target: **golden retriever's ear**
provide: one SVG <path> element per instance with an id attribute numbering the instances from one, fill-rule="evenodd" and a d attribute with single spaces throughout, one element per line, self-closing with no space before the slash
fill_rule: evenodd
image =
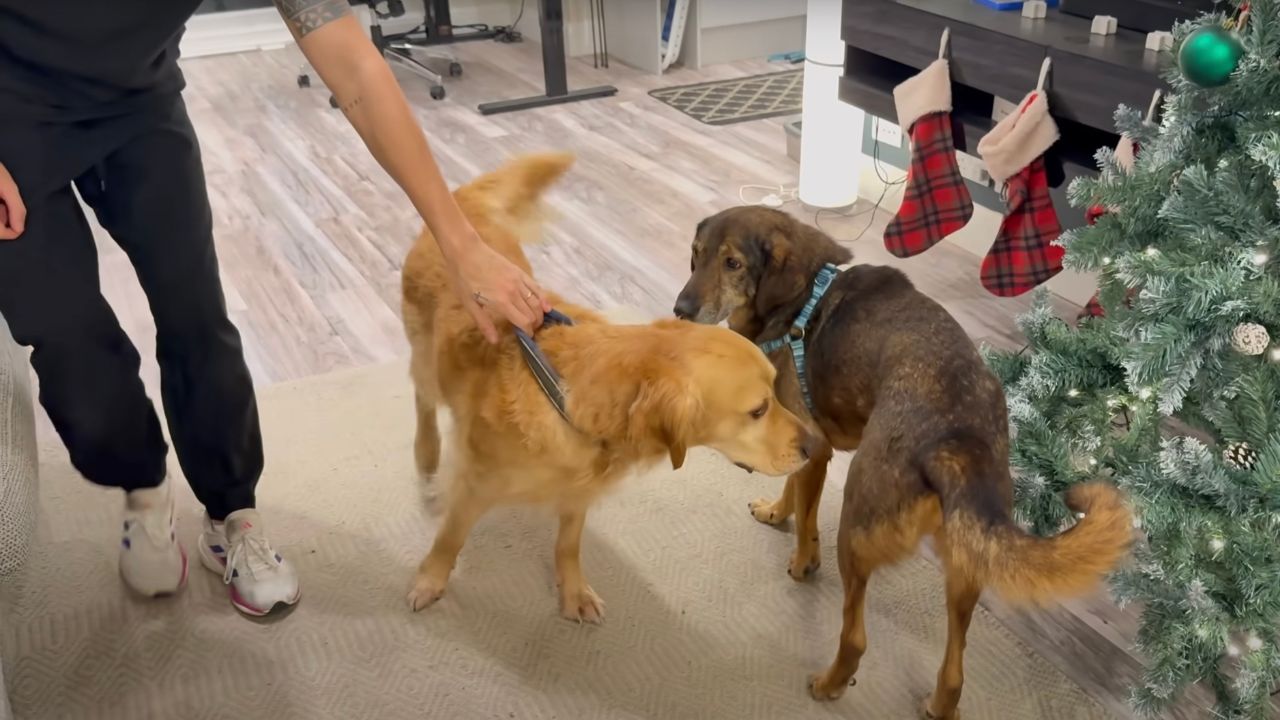
<path id="1" fill-rule="evenodd" d="M 659 381 L 646 384 L 641 390 L 631 408 L 634 429 L 642 436 L 640 440 L 656 440 L 667 447 L 673 469 L 680 469 L 684 463 L 691 440 L 699 402 L 695 392 L 688 383 L 673 381 Z"/>

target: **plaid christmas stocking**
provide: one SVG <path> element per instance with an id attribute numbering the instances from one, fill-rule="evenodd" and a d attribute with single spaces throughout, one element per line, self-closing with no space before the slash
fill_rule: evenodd
<path id="1" fill-rule="evenodd" d="M 904 198 L 896 215 L 885 231 L 884 242 L 887 249 L 896 256 L 906 258 L 923 252 L 966 225 L 973 215 L 973 202 L 958 167 L 951 123 L 951 92 L 948 60 L 938 59 L 917 75 L 897 86 L 894 95 L 899 125 L 909 130 L 912 152 Z"/>
<path id="2" fill-rule="evenodd" d="M 1064 248 L 1051 244 L 1061 234 L 1061 226 L 1051 200 L 1043 155 L 1060 136 L 1043 92 L 1036 91 L 1029 94 L 1021 105 L 1021 110 L 1005 117 L 979 143 L 978 150 L 995 182 L 1004 184 L 1006 201 L 1008 209 L 994 243 L 980 266 L 982 285 L 995 295 L 1008 297 L 1020 295 L 1041 284 L 1061 271 Z"/>

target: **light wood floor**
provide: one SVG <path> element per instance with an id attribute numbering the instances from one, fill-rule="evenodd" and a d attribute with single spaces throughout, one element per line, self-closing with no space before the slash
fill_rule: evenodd
<path id="1" fill-rule="evenodd" d="M 264 385 L 393 359 L 407 351 L 398 318 L 398 269 L 420 224 L 407 202 L 364 150 L 340 114 L 330 109 L 324 89 L 299 90 L 294 83 L 300 55 L 288 50 L 190 60 L 183 65 L 189 81 L 187 99 L 202 141 L 226 291 L 257 383 Z M 550 229 L 548 242 L 529 251 L 541 282 L 590 305 L 628 305 L 657 316 L 667 314 L 688 272 L 687 250 L 696 221 L 738 201 L 743 184 L 796 185 L 798 168 L 786 155 L 781 119 L 717 127 L 701 125 L 646 96 L 650 88 L 780 69 L 762 62 L 743 62 L 696 72 L 677 70 L 664 78 L 642 75 L 616 63 L 606 74 L 574 62 L 570 82 L 577 87 L 610 82 L 621 88 L 616 98 L 484 118 L 475 111 L 476 103 L 540 92 L 542 71 L 537 47 L 479 43 L 457 48 L 467 74 L 449 82 L 446 102 L 431 101 L 424 82 L 401 78 L 450 182 L 462 182 L 517 152 L 566 148 L 579 154 L 579 164 L 550 197 L 560 216 Z M 1135 616 L 1118 611 L 1103 597 L 1038 614 L 1015 613 L 993 599 L 986 603 L 1025 641 L 1122 717 L 1130 716 L 1124 699 L 1140 668 L 1131 646 Z M 1016 347 L 1012 318 L 1026 308 L 1029 299 L 997 299 L 980 288 L 977 257 L 944 244 L 915 259 L 901 262 L 884 251 L 880 238 L 889 215 L 864 205 L 853 218 L 824 212 L 819 225 L 854 249 L 859 261 L 900 266 L 926 292 L 947 306 L 974 338 Z M 154 355 L 153 326 L 127 260 L 107 239 L 101 238 L 105 290 L 145 359 Z M 158 387 L 157 364 L 148 358 L 143 373 L 154 394 Z M 1204 717 L 1203 711 L 1186 710 L 1169 717 Z M 811 221 L 815 218 L 792 203 L 791 210 Z M 1061 301 L 1064 318 L 1075 309 Z"/>

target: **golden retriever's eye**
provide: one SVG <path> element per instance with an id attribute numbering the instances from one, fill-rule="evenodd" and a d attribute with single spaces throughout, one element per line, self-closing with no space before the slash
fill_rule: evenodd
<path id="1" fill-rule="evenodd" d="M 742 266 L 741 261 L 736 258 L 732 257 L 728 257 L 725 261 L 725 267 L 730 270 L 739 270 Z"/>
<path id="2" fill-rule="evenodd" d="M 752 418 L 757 420 L 763 418 L 767 413 L 769 406 L 767 399 L 765 402 L 758 407 L 749 412 Z"/>

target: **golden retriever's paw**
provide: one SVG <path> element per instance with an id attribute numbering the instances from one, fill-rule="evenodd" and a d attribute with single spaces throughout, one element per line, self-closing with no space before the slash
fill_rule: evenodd
<path id="1" fill-rule="evenodd" d="M 594 624 L 602 624 L 604 617 L 604 602 L 589 586 L 583 585 L 577 590 L 561 590 L 561 615 L 566 619 L 578 622 L 586 622 Z"/>
<path id="2" fill-rule="evenodd" d="M 781 507 L 780 501 L 771 500 L 764 498 L 760 498 L 747 504 L 754 518 L 758 521 L 762 523 L 774 526 L 781 524 L 787 519 L 790 513 L 784 513 Z"/>
<path id="3" fill-rule="evenodd" d="M 413 612 L 417 612 L 434 604 L 443 596 L 445 588 L 445 582 L 423 575 L 418 575 L 413 586 L 407 597 L 408 604 Z"/>
<path id="4" fill-rule="evenodd" d="M 808 550 L 802 551 L 798 550 L 794 553 L 788 564 L 788 574 L 793 580 L 803 581 L 814 575 L 821 565 L 821 553 L 819 547 L 815 546 Z"/>
<path id="5" fill-rule="evenodd" d="M 950 714 L 942 715 L 938 715 L 934 714 L 930 707 L 931 705 L 932 696 L 927 696 L 921 701 L 920 708 L 920 715 L 923 720 L 960 720 L 961 716 L 958 708 L 954 710 Z"/>
<path id="6" fill-rule="evenodd" d="M 809 680 L 809 690 L 812 697 L 818 701 L 833 701 L 842 697 L 848 687 L 856 685 L 856 679 L 852 679 L 846 684 L 838 683 L 832 684 L 825 673 L 811 676 Z"/>

